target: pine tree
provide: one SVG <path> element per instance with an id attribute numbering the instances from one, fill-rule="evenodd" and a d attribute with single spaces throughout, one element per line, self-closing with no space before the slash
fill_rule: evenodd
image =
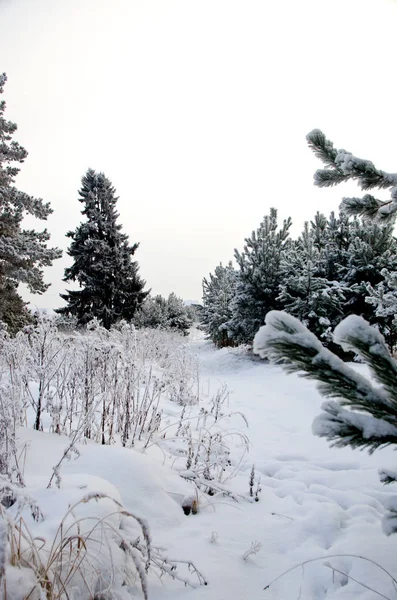
<path id="1" fill-rule="evenodd" d="M 227 326 L 233 340 L 239 344 L 244 343 L 251 344 L 258 327 L 263 324 L 267 311 L 280 308 L 279 287 L 283 279 L 284 258 L 290 246 L 289 230 L 292 223 L 290 218 L 284 220 L 283 225 L 279 228 L 277 218 L 277 209 L 271 208 L 270 215 L 265 216 L 259 228 L 251 233 L 251 237 L 245 239 L 245 244 L 243 252 L 235 251 L 235 257 L 240 270 L 237 276 L 236 293 L 231 305 L 232 317 Z"/>
<path id="2" fill-rule="evenodd" d="M 397 271 L 395 270 L 390 272 L 385 268 L 381 270 L 382 281 L 374 287 L 368 284 L 367 287 L 368 296 L 366 298 L 366 302 L 375 308 L 375 313 L 377 326 L 385 338 L 389 349 L 391 353 L 395 350 L 397 342 Z"/>
<path id="3" fill-rule="evenodd" d="M 184 335 L 188 335 L 192 322 L 182 298 L 179 298 L 173 291 L 168 297 L 166 304 L 166 317 L 165 321 L 167 329 L 175 330 Z"/>
<path id="4" fill-rule="evenodd" d="M 368 287 L 377 286 L 383 279 L 381 272 L 387 267 L 393 270 L 397 270 L 397 248 L 396 241 L 393 235 L 393 222 L 375 222 L 357 217 L 351 218 L 342 212 L 337 217 L 332 212 L 328 220 L 318 213 L 311 224 L 316 246 L 319 250 L 318 274 L 325 278 L 330 282 L 337 282 L 343 291 L 345 301 L 340 305 L 341 312 L 331 319 L 332 326 L 336 325 L 342 318 L 351 314 L 359 314 L 374 324 L 381 324 L 381 318 L 366 301 L 368 294 Z M 319 333 L 309 326 L 310 330 L 317 334 Z M 290 313 L 300 317 L 296 313 Z"/>
<path id="5" fill-rule="evenodd" d="M 209 278 L 203 278 L 203 307 L 200 313 L 200 323 L 208 338 L 220 348 L 227 346 L 235 345 L 233 341 L 229 336 L 227 323 L 232 319 L 231 303 L 235 295 L 236 281 L 236 272 L 231 261 L 224 267 L 221 262 L 215 269 L 214 274 L 210 273 Z"/>
<path id="6" fill-rule="evenodd" d="M 109 328 L 120 319 L 131 320 L 149 292 L 142 291 L 146 283 L 138 276 L 138 263 L 131 260 L 139 244 L 129 245 L 128 236 L 121 232 L 122 226 L 116 222 L 119 216 L 116 210 L 117 199 L 113 186 L 103 173 L 97 173 L 90 168 L 82 179 L 79 201 L 84 205 L 82 213 L 87 219 L 74 230 L 66 235 L 72 239 L 68 252 L 74 261 L 71 267 L 65 269 L 64 281 L 73 281 L 79 284 L 80 290 L 70 290 L 61 296 L 68 304 L 56 311 L 61 314 L 67 314 L 77 317 L 80 326 L 95 318 L 99 319 L 105 328 Z"/>
<path id="7" fill-rule="evenodd" d="M 21 229 L 24 216 L 29 215 L 44 221 L 53 212 L 49 204 L 21 192 L 14 186 L 15 178 L 20 169 L 14 163 L 23 163 L 27 155 L 26 150 L 11 138 L 17 129 L 16 124 L 4 118 L 6 103 L 1 100 L 0 105 L 0 321 L 6 324 L 10 333 L 14 333 L 31 320 L 25 304 L 17 292 L 19 283 L 26 284 L 30 292 L 41 294 L 50 287 L 43 280 L 43 267 L 50 266 L 54 260 L 61 256 L 61 251 L 55 248 L 48 248 L 47 243 L 50 237 L 46 229 L 40 232 L 33 230 Z M 3 93 L 7 78 L 4 72 L 0 77 L 0 94 Z"/>
<path id="8" fill-rule="evenodd" d="M 321 413 L 313 423 L 313 431 L 316 435 L 324 437 L 337 447 L 350 446 L 354 448 L 366 449 L 371 453 L 377 449 L 387 446 L 397 447 L 397 362 L 391 355 L 381 333 L 371 326 L 360 316 L 350 315 L 337 326 L 334 333 L 334 341 L 342 346 L 345 351 L 357 354 L 368 366 L 374 380 L 374 384 L 351 368 L 323 346 L 317 338 L 295 318 L 281 311 L 273 311 L 266 316 L 266 325 L 259 330 L 254 340 L 254 352 L 281 363 L 287 372 L 299 372 L 303 376 L 317 381 L 320 394 L 330 399 L 323 404 Z M 320 149 L 313 145 L 313 131 L 309 138 L 309 142 L 321 159 L 329 155 L 328 169 L 317 175 L 315 181 L 320 186 L 327 182 L 337 183 L 346 179 L 342 172 L 338 171 L 338 162 L 331 143 L 316 132 L 316 139 L 321 141 Z M 375 177 L 375 172 L 369 161 L 358 161 L 353 158 L 349 169 L 363 186 L 365 179 L 365 167 L 368 166 L 368 186 Z M 397 533 L 397 500 L 387 513 L 383 524 L 386 534 Z M 376 210 L 363 210 L 370 205 L 370 201 L 355 205 L 368 217 L 384 220 L 385 216 L 382 205 Z M 385 483 L 397 482 L 397 471 L 382 471 L 381 480 Z M 391 178 L 380 172 L 378 180 L 381 184 Z M 349 204 L 344 201 L 343 208 Z M 392 216 L 387 214 L 391 222 Z"/>
<path id="9" fill-rule="evenodd" d="M 139 328 L 162 329 L 166 329 L 166 314 L 167 310 L 166 307 L 167 303 L 165 298 L 160 295 L 152 296 L 149 295 L 142 304 L 139 309 L 135 314 L 133 320 L 134 325 Z"/>
<path id="10" fill-rule="evenodd" d="M 176 330 L 184 335 L 188 335 L 189 329 L 193 322 L 188 309 L 181 298 L 177 297 L 175 293 L 171 293 L 166 300 L 160 294 L 153 297 L 148 296 L 140 308 L 135 315 L 133 321 L 138 328 L 146 327 L 144 328 Z"/>
<path id="11" fill-rule="evenodd" d="M 343 304 L 345 300 L 343 285 L 334 280 L 330 281 L 323 274 L 325 261 L 322 256 L 325 250 L 320 243 L 316 226 L 309 228 L 309 224 L 305 223 L 304 229 L 299 239 L 293 243 L 285 259 L 285 270 L 283 280 L 280 286 L 280 294 L 278 298 L 286 311 L 300 319 L 308 328 L 312 332 L 322 338 L 324 342 L 328 340 L 329 329 L 337 324 L 343 314 Z M 326 224 L 326 220 L 321 219 L 321 223 Z"/>

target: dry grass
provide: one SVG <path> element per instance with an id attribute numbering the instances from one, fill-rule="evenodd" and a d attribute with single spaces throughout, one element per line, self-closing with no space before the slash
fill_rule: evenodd
<path id="1" fill-rule="evenodd" d="M 9 564 L 13 567 L 25 568 L 34 574 L 34 584 L 28 594 L 24 596 L 25 600 L 32 600 L 36 597 L 44 597 L 48 600 L 65 600 L 70 598 L 70 589 L 80 589 L 79 598 L 111 598 L 116 578 L 124 585 L 134 586 L 138 579 L 145 600 L 148 598 L 147 573 L 151 561 L 149 532 L 145 522 L 127 510 L 118 502 L 107 495 L 95 493 L 87 495 L 70 507 L 60 522 L 52 541 L 48 541 L 40 537 L 33 537 L 29 527 L 21 515 L 15 519 L 0 505 L 0 512 L 5 533 L 2 538 L 0 528 L 0 545 L 3 541 L 3 552 L 0 557 L 4 556 L 4 539 L 8 542 Z M 107 499 L 114 503 L 115 510 L 104 517 L 75 516 L 76 509 L 81 505 L 96 501 Z M 131 538 L 122 528 L 122 518 L 132 519 L 138 526 L 142 536 Z M 7 571 L 4 560 L 0 571 L 3 581 L 3 591 L 7 590 Z M 4 592 L 4 600 L 8 596 Z"/>
<path id="2" fill-rule="evenodd" d="M 148 569 L 161 578 L 164 574 L 191 587 L 207 584 L 205 578 L 190 561 L 170 559 L 163 548 L 152 546 L 148 527 L 144 520 L 125 509 L 123 505 L 106 494 L 92 493 L 85 496 L 69 508 L 60 522 L 51 540 L 33 535 L 31 529 L 19 512 L 13 517 L 0 502 L 0 599 L 5 600 L 9 598 L 25 600 L 71 600 L 75 598 L 82 600 L 110 600 L 119 596 L 116 591 L 122 589 L 133 596 L 140 589 L 144 599 L 148 600 Z M 76 516 L 78 509 L 89 503 L 108 499 L 114 506 L 114 510 L 102 516 Z M 18 569 L 25 577 L 25 589 L 15 592 L 15 584 L 11 595 L 9 591 L 8 573 L 10 568 Z M 22 502 L 20 506 L 26 506 L 26 502 Z M 33 519 L 37 514 L 32 512 Z M 31 580 L 31 585 L 26 589 Z"/>

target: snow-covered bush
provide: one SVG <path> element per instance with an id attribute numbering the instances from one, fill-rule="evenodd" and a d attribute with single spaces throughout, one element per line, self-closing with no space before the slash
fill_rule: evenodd
<path id="1" fill-rule="evenodd" d="M 181 405 L 198 402 L 198 379 L 197 362 L 179 335 L 157 330 L 137 329 L 125 323 L 110 331 L 100 326 L 98 322 L 92 322 L 85 331 L 69 332 L 59 331 L 53 318 L 39 314 L 35 323 L 27 327 L 14 338 L 9 338 L 5 332 L 1 336 L 2 352 L 0 358 L 2 393 L 1 423 L 8 422 L 7 431 L 11 431 L 11 423 L 18 425 L 27 420 L 35 429 L 73 435 L 79 430 L 80 436 L 105 444 L 110 444 L 121 438 L 123 445 L 131 445 L 151 438 L 161 423 L 160 399 L 169 399 Z M 8 452 L 11 446 L 7 442 Z"/>
<path id="2" fill-rule="evenodd" d="M 181 298 L 177 297 L 175 293 L 171 293 L 166 299 L 160 295 L 152 296 L 148 296 L 134 317 L 133 322 L 139 328 L 166 329 L 176 331 L 187 336 L 193 321 L 193 317 L 192 313 Z"/>
<path id="3" fill-rule="evenodd" d="M 137 330 L 131 325 L 121 322 L 117 328 L 107 330 L 94 321 L 84 331 L 58 330 L 55 320 L 44 314 L 36 316 L 35 322 L 11 339 L 4 331 L 1 338 L 0 369 L 0 579 L 15 599 L 45 597 L 51 600 L 67 598 L 129 598 L 139 584 L 145 598 L 147 573 L 153 571 L 160 577 L 165 574 L 188 585 L 193 585 L 189 575 L 195 575 L 199 585 L 206 581 L 190 561 L 177 561 L 169 559 L 165 550 L 151 545 L 144 524 L 105 492 L 88 493 L 57 519 L 50 506 L 48 525 L 40 529 L 35 522 L 43 520 L 43 513 L 24 485 L 17 435 L 19 426 L 28 424 L 41 431 L 67 436 L 65 447 L 54 460 L 53 473 L 49 472 L 44 491 L 57 496 L 62 504 L 65 492 L 62 470 L 64 463 L 74 455 L 78 457 L 82 447 L 77 444 L 85 438 L 101 444 L 118 444 L 143 450 L 162 439 L 162 405 L 172 402 L 177 414 L 187 408 L 196 409 L 199 393 L 197 362 L 179 334 L 156 330 Z M 98 516 L 93 517 L 92 508 L 79 517 L 81 506 L 99 503 L 105 506 Z M 22 574 L 23 585 L 16 587 Z M 128 521 L 136 523 L 130 528 Z"/>

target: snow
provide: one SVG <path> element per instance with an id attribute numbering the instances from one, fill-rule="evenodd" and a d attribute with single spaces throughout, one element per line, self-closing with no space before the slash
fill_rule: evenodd
<path id="1" fill-rule="evenodd" d="M 387 351 L 384 340 L 380 333 L 375 330 L 363 317 L 356 315 L 351 315 L 342 320 L 336 327 L 334 331 L 334 341 L 343 347 L 347 351 L 355 349 L 350 340 L 355 338 L 360 340 L 365 344 L 369 346 L 372 353 L 387 355 Z"/>
<path id="2" fill-rule="evenodd" d="M 62 455 L 68 438 L 26 429 L 19 430 L 19 444 L 28 444 L 25 473 L 29 493 L 37 500 L 46 519 L 34 525 L 36 535 L 50 536 L 69 505 L 86 494 L 101 491 L 122 502 L 126 508 L 148 521 L 153 544 L 164 547 L 170 557 L 193 561 L 208 580 L 208 585 L 193 589 L 180 583 L 149 576 L 149 597 L 154 600 L 244 600 L 248 598 L 295 600 L 299 597 L 331 600 L 374 599 L 376 594 L 355 582 L 352 578 L 391 598 L 396 596 L 392 581 L 384 571 L 365 559 L 373 560 L 391 573 L 395 572 L 397 536 L 386 537 L 381 522 L 387 507 L 397 505 L 393 486 L 383 486 L 379 480 L 378 469 L 395 470 L 396 456 L 389 448 L 371 455 L 348 448 L 332 449 L 324 439 L 312 435 L 312 422 L 320 412 L 323 401 L 313 382 L 294 375 L 286 375 L 281 369 L 247 353 L 245 348 L 217 350 L 194 329 L 188 342 L 200 365 L 200 382 L 204 401 L 226 383 L 229 392 L 227 413 L 244 413 L 249 425 L 248 431 L 236 414 L 226 418 L 223 427 L 249 435 L 250 451 L 242 454 L 238 439 L 234 439 L 230 459 L 236 463 L 236 476 L 223 485 L 248 499 L 237 502 L 227 497 L 198 494 L 199 513 L 185 517 L 181 506 L 194 493 L 194 487 L 177 473 L 174 459 L 154 445 L 144 454 L 136 450 L 90 443 L 77 445 L 81 456 L 61 466 L 61 489 L 45 489 L 54 465 Z M 249 479 L 253 464 L 262 489 L 258 502 L 249 502 Z M 264 590 L 270 582 L 289 569 L 311 559 L 317 561 L 291 571 Z M 103 505 L 87 504 L 85 511 L 98 510 L 100 515 L 109 508 L 105 500 Z M 175 404 L 167 406 L 170 421 L 179 419 Z M 364 372 L 363 365 L 353 365 L 355 371 Z M 140 597 L 137 587 L 134 592 L 136 598 Z"/>

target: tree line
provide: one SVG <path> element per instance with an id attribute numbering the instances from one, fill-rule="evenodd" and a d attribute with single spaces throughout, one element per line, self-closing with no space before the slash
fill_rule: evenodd
<path id="1" fill-rule="evenodd" d="M 230 262 L 226 265 L 219 264 L 203 283 L 203 309 L 201 313 L 202 326 L 208 336 L 218 347 L 243 344 L 252 344 L 255 334 L 265 321 L 266 314 L 273 310 L 282 310 L 299 319 L 326 345 L 337 351 L 332 336 L 333 328 L 348 315 L 355 314 L 363 317 L 383 334 L 392 352 L 396 344 L 397 336 L 397 241 L 393 234 L 394 218 L 368 219 L 368 215 L 360 216 L 354 206 L 358 199 L 347 199 L 338 214 L 332 212 L 328 217 L 320 212 L 316 213 L 311 221 L 304 224 L 303 231 L 296 240 L 290 237 L 291 218 L 279 223 L 276 209 L 272 208 L 260 224 L 246 240 L 242 251 L 235 250 L 235 266 Z M 318 144 L 326 145 L 327 139 L 316 129 L 308 136 L 309 144 L 318 155 Z M 328 168 L 316 176 L 321 185 L 333 185 Z M 364 201 L 370 203 L 367 195 Z"/>

